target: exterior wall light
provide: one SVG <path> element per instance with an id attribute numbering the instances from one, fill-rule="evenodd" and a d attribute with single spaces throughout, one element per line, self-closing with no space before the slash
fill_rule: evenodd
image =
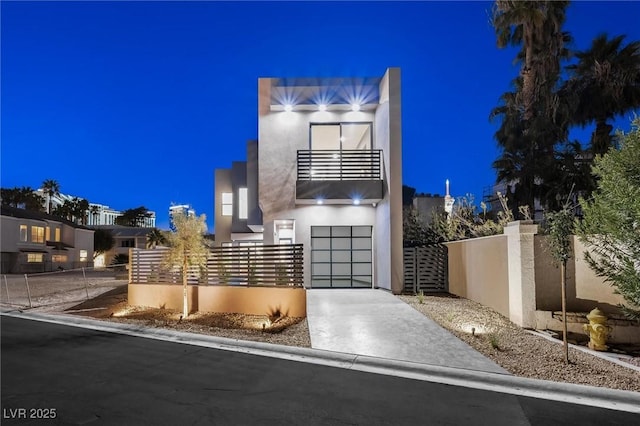
<path id="1" fill-rule="evenodd" d="M 351 105 L 351 109 L 354 111 L 359 111 L 360 109 L 360 105 L 356 103 L 355 103 Z"/>
<path id="2" fill-rule="evenodd" d="M 319 104 L 318 106 L 318 110 L 321 111 L 326 111 L 327 109 L 327 105 L 325 104 Z"/>
<path id="3" fill-rule="evenodd" d="M 353 205 L 360 205 L 360 199 L 359 199 L 355 198 L 357 199 L 353 199 Z"/>
<path id="4" fill-rule="evenodd" d="M 317 199 L 316 202 L 317 205 L 321 205 L 323 204 L 323 200 L 321 199 Z"/>
<path id="5" fill-rule="evenodd" d="M 288 104 L 284 106 L 284 110 L 287 112 L 291 112 L 293 110 L 293 106 L 290 104 Z"/>

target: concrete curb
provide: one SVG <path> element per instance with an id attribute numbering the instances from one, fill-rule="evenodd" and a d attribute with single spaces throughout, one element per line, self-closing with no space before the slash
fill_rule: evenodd
<path id="1" fill-rule="evenodd" d="M 588 386 L 516 377 L 512 375 L 446 367 L 314 349 L 294 347 L 258 342 L 231 339 L 162 329 L 148 328 L 59 314 L 25 313 L 18 311 L 2 311 L 1 315 L 127 335 L 249 354 L 373 373 L 464 387 L 575 404 L 592 406 L 640 414 L 640 393 Z"/>
<path id="2" fill-rule="evenodd" d="M 596 357 L 603 359 L 607 361 L 621 366 L 627 368 L 640 372 L 640 367 L 634 365 L 620 360 L 614 354 L 606 352 L 600 352 L 589 349 L 582 346 L 577 345 L 569 343 L 569 347 L 590 355 Z M 541 337 L 556 344 L 562 345 L 563 341 L 554 338 L 546 334 L 533 330 L 524 330 L 533 335 Z"/>

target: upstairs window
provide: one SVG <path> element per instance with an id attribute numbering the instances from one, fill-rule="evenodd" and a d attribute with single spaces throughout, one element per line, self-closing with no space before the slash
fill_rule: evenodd
<path id="1" fill-rule="evenodd" d="M 20 225 L 20 241 L 23 242 L 28 242 L 27 225 Z"/>
<path id="2" fill-rule="evenodd" d="M 231 193 L 222 193 L 222 216 L 232 216 L 233 210 L 233 194 Z"/>
<path id="3" fill-rule="evenodd" d="M 246 188 L 239 188 L 239 199 L 238 203 L 239 211 L 239 219 L 248 219 L 248 189 Z"/>
<path id="4" fill-rule="evenodd" d="M 54 241 L 56 242 L 60 242 L 61 237 L 60 236 L 61 233 L 60 228 L 55 228 L 55 236 Z"/>
<path id="5" fill-rule="evenodd" d="M 45 243 L 45 228 L 40 226 L 32 226 L 31 229 L 31 242 L 34 243 Z"/>

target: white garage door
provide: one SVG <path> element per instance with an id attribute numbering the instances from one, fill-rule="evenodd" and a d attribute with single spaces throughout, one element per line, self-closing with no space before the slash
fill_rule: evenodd
<path id="1" fill-rule="evenodd" d="M 311 287 L 316 288 L 372 288 L 372 226 L 312 226 L 311 231 Z"/>

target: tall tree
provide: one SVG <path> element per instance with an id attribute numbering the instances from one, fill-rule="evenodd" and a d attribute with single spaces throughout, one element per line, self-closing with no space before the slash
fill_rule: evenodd
<path id="1" fill-rule="evenodd" d="M 635 118 L 631 132 L 621 139 L 621 149 L 612 149 L 602 156 L 595 159 L 593 171 L 598 180 L 597 187 L 590 200 L 581 200 L 584 217 L 578 228 L 578 234 L 589 250 L 585 257 L 590 267 L 608 283 L 614 287 L 615 291 L 623 296 L 625 303 L 622 308 L 626 315 L 640 321 L 640 118 Z"/>
<path id="2" fill-rule="evenodd" d="M 99 216 L 100 210 L 98 206 L 96 205 L 91 205 L 90 208 L 90 212 L 92 220 L 91 223 L 93 225 L 97 225 L 98 220 L 97 219 Z"/>
<path id="3" fill-rule="evenodd" d="M 2 205 L 5 205 L 18 208 L 22 208 L 27 210 L 42 211 L 45 199 L 39 195 L 33 188 L 27 186 L 25 187 L 3 188 L 0 191 L 0 196 L 2 200 Z"/>
<path id="4" fill-rule="evenodd" d="M 136 227 L 140 227 L 144 226 L 145 219 L 150 216 L 149 210 L 145 206 L 141 206 L 136 208 L 130 209 L 123 211 L 121 216 L 119 216 L 115 219 L 116 224 L 126 226 Z"/>
<path id="5" fill-rule="evenodd" d="M 575 108 L 572 115 L 572 123 L 584 126 L 595 122 L 596 126 L 590 141 L 590 150 L 593 155 L 603 155 L 613 144 L 612 125 L 608 123 L 613 118 L 640 107 L 640 41 L 635 41 L 623 46 L 624 34 L 610 39 L 606 34 L 601 34 L 594 39 L 590 48 L 575 54 L 579 62 L 566 67 L 572 77 L 564 83 L 562 90 Z"/>
<path id="6" fill-rule="evenodd" d="M 207 231 L 205 214 L 199 217 L 186 215 L 182 212 L 177 212 L 173 218 L 175 231 L 166 234 L 169 245 L 169 249 L 164 260 L 165 265 L 172 269 L 176 268 L 180 270 L 182 276 L 183 290 L 183 318 L 187 318 L 189 313 L 187 284 L 189 272 L 194 268 L 202 269 L 206 267 L 207 257 L 209 251 L 204 240 L 204 235 Z"/>
<path id="7" fill-rule="evenodd" d="M 52 210 L 52 197 L 56 196 L 60 194 L 60 187 L 59 183 L 55 180 L 51 179 L 43 180 L 42 187 L 42 191 L 46 194 L 47 198 L 47 213 L 51 214 Z"/>
<path id="8" fill-rule="evenodd" d="M 501 125 L 495 136 L 502 151 L 501 156 L 492 164 L 498 173 L 498 180 L 507 183 L 511 192 L 508 196 L 514 215 L 520 206 L 527 205 L 531 212 L 535 212 L 536 200 L 544 201 L 550 196 L 549 175 L 554 169 L 555 159 L 555 146 L 567 138 L 566 115 L 556 91 L 562 60 L 569 55 L 565 46 L 570 40 L 568 33 L 562 31 L 568 1 L 517 1 L 499 0 L 494 3 L 493 22 L 496 33 L 498 47 L 502 48 L 510 45 L 521 47 L 515 59 L 521 63 L 520 73 L 514 82 L 514 91 L 505 93 L 501 99 L 501 104 L 491 112 L 491 119 L 501 118 Z"/>
<path id="9" fill-rule="evenodd" d="M 115 240 L 112 235 L 110 231 L 100 228 L 94 229 L 94 260 L 100 255 L 110 250 L 115 244 Z"/>

